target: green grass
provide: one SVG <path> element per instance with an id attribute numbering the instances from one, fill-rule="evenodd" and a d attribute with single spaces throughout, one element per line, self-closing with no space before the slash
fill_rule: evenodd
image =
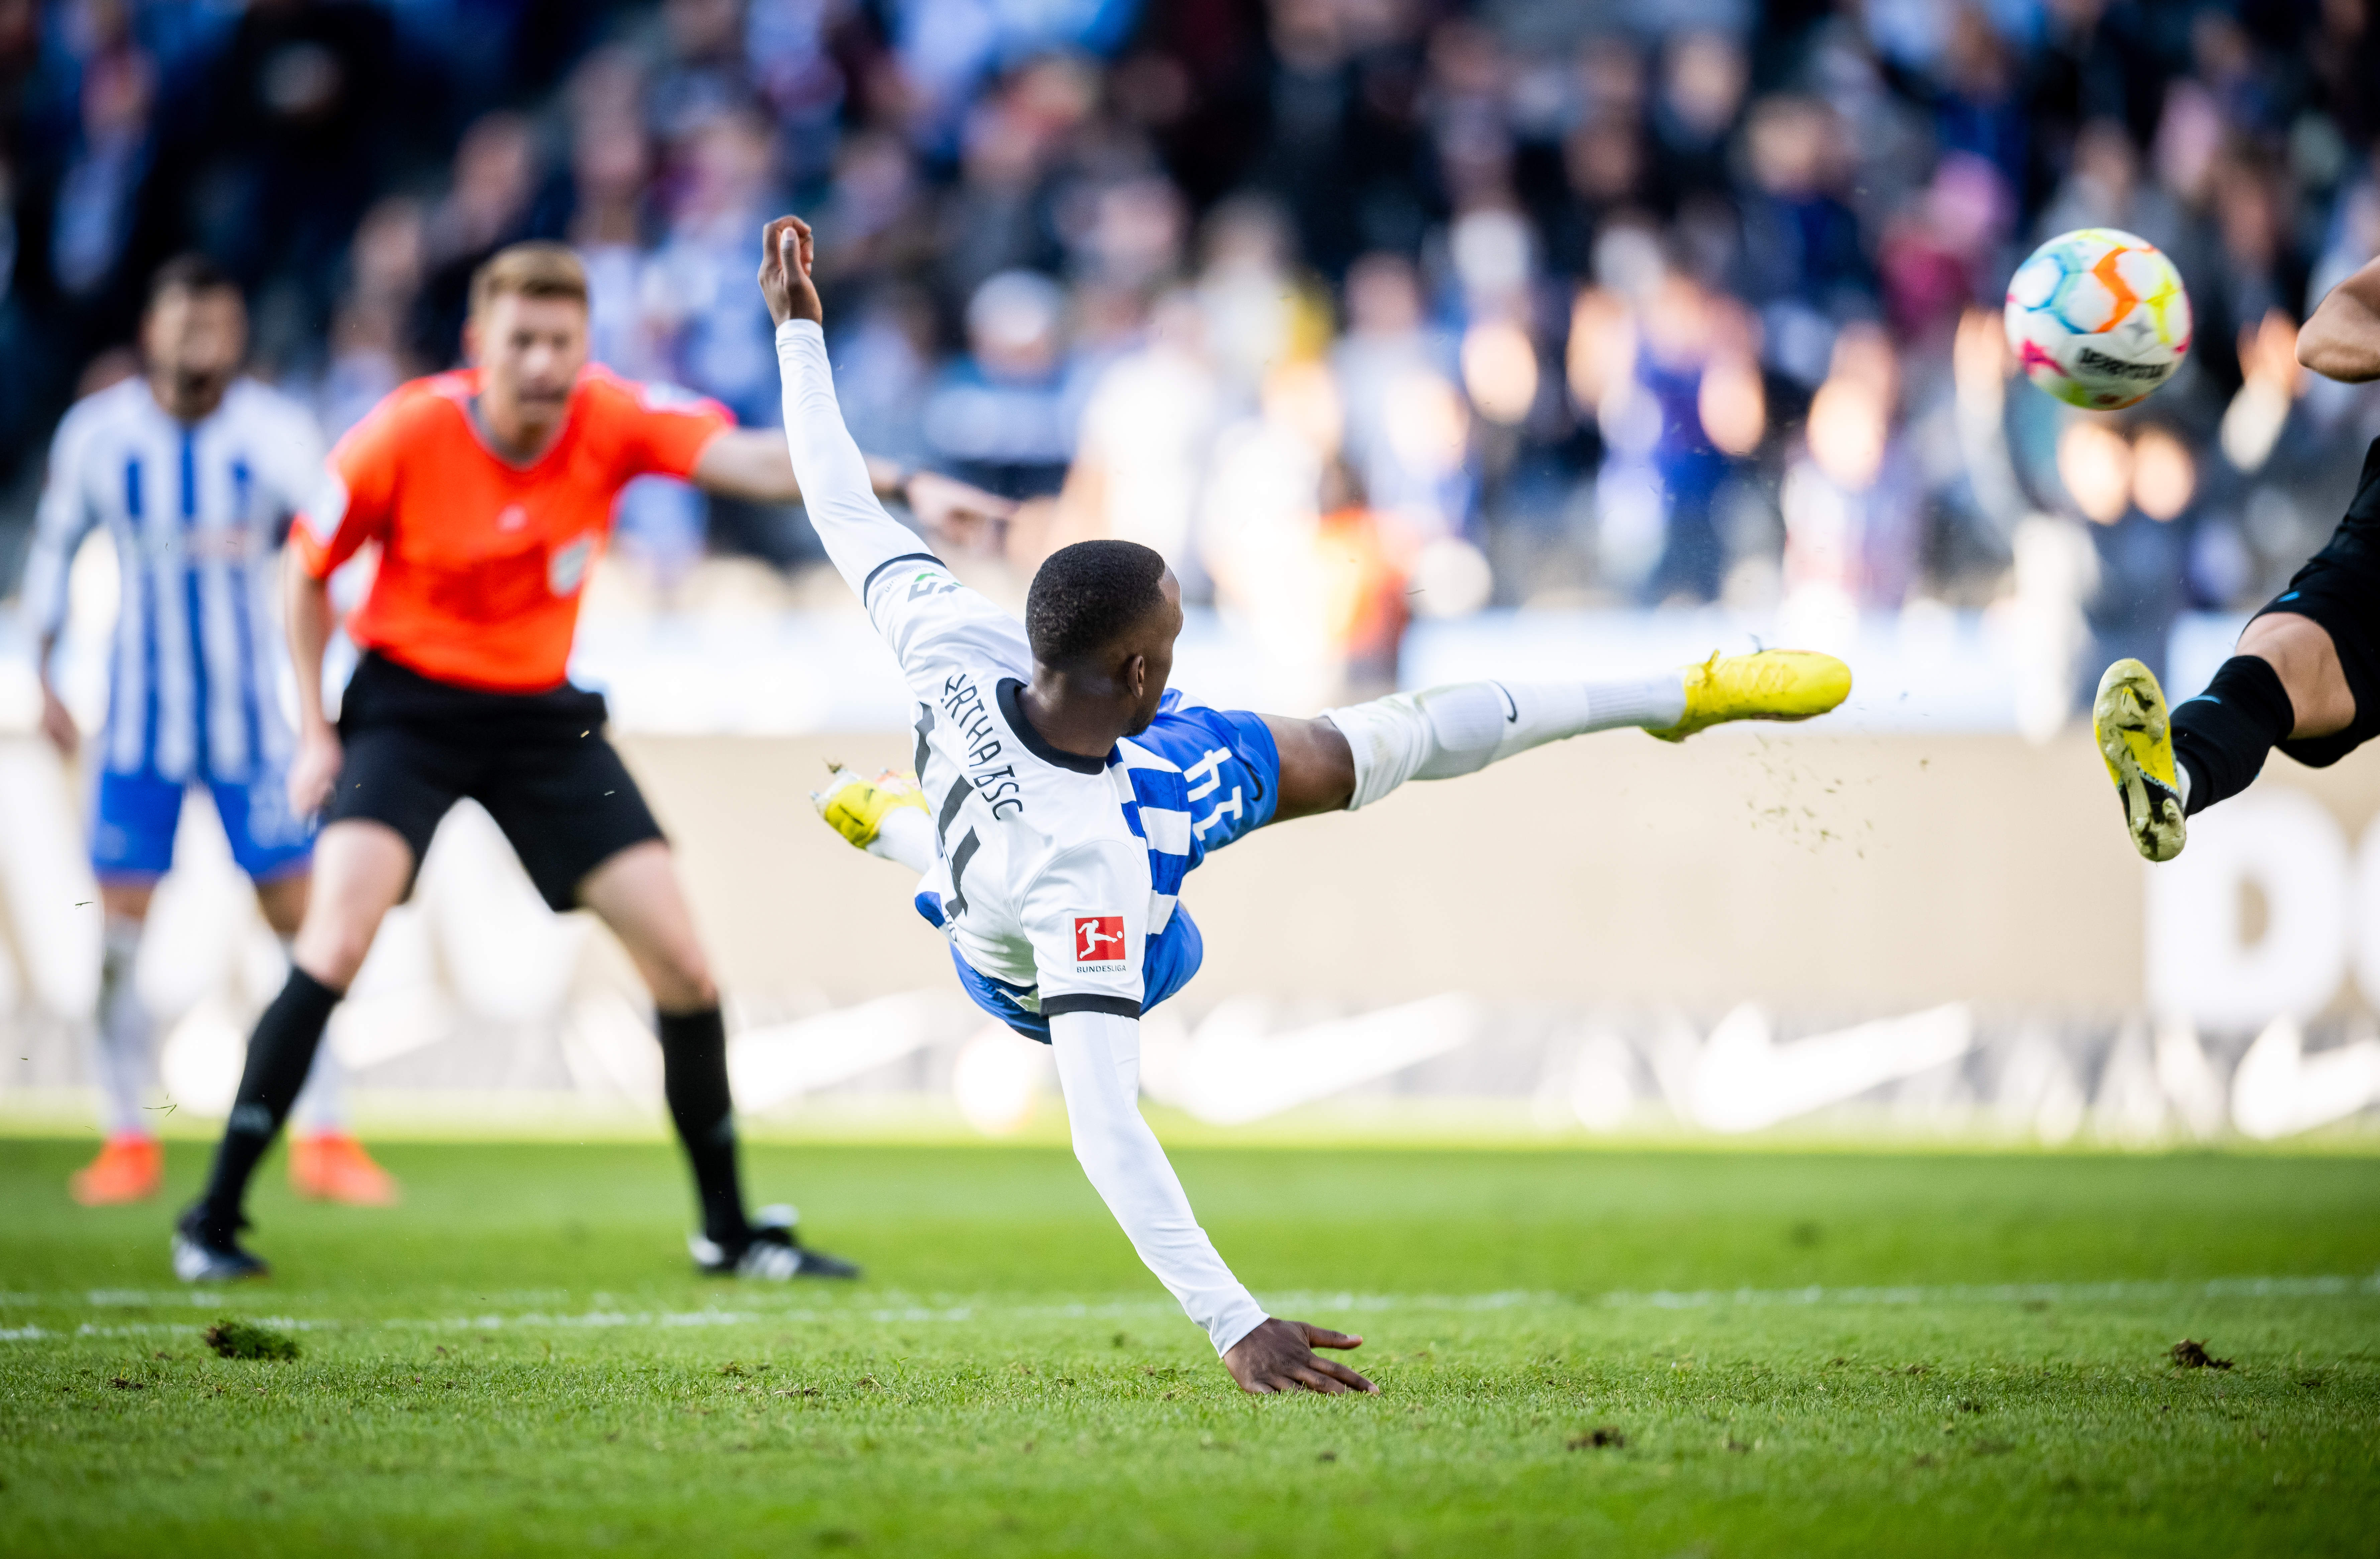
<path id="1" fill-rule="evenodd" d="M 169 1280 L 163 1233 L 204 1155 L 177 1143 L 168 1203 L 100 1213 L 72 1208 L 62 1185 L 85 1143 L 0 1142 L 0 1553 L 723 1553 L 1211 1554 L 2380 1553 L 2380 1160 L 2368 1157 L 1187 1151 L 1179 1159 L 1195 1202 L 1238 1270 L 1276 1309 L 1365 1333 L 1378 1398 L 1244 1398 L 1133 1256 L 1062 1151 L 760 1147 L 749 1155 L 760 1196 L 798 1195 L 813 1239 L 870 1265 L 856 1287 L 767 1287 L 697 1281 L 680 1254 L 686 1192 L 663 1147 L 392 1145 L 409 1201 L 382 1214 L 297 1205 L 269 1168 L 254 1242 L 280 1269 L 270 1284 L 194 1297 Z M 215 1358 L 199 1333 L 226 1315 L 296 1325 L 303 1357 L 281 1364 Z M 2187 1335 L 2238 1368 L 2180 1371 L 2166 1351 Z M 2251 1289 L 2209 1279 L 2324 1277 Z"/>

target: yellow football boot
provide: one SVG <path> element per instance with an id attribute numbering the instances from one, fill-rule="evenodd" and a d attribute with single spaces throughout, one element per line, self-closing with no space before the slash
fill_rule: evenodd
<path id="1" fill-rule="evenodd" d="M 1744 719 L 1800 721 L 1831 711 L 1846 699 L 1853 684 L 1850 667 L 1840 659 L 1822 653 L 1793 650 L 1765 650 L 1731 656 L 1714 653 L 1706 662 L 1682 669 L 1686 710 L 1676 725 L 1647 731 L 1659 740 L 1676 742 L 1713 725 Z"/>
<path id="2" fill-rule="evenodd" d="M 863 780 L 857 773 L 831 761 L 829 783 L 824 791 L 811 792 L 811 798 L 820 816 L 852 845 L 873 853 L 886 817 L 899 807 L 914 807 L 922 815 L 928 811 L 925 794 L 910 775 L 887 769 L 871 780 Z"/>
<path id="3" fill-rule="evenodd" d="M 2127 828 L 2139 852 L 2151 862 L 2168 862 L 2180 852 L 2186 841 L 2186 816 L 2178 779 L 2167 703 L 2155 674 L 2139 659 L 2124 659 L 2108 666 L 2100 682 L 2094 703 L 2094 733 L 2108 775 L 2119 792 L 2124 809 Z"/>

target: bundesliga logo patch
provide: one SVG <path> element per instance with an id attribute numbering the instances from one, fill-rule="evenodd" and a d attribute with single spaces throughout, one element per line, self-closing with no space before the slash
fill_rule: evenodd
<path id="1" fill-rule="evenodd" d="M 1125 968 L 1125 934 L 1121 915 L 1075 917 L 1074 925 L 1077 973 L 1123 972 Z"/>

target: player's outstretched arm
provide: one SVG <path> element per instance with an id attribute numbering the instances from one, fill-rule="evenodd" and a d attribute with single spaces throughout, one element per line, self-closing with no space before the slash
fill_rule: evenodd
<path id="1" fill-rule="evenodd" d="M 777 328 L 776 343 L 781 370 L 785 449 L 809 515 L 831 560 L 854 590 L 864 598 L 868 582 L 880 565 L 901 557 L 922 555 L 917 536 L 891 518 L 877 500 L 868 463 L 853 441 L 840 413 L 822 332 L 822 308 L 809 272 L 815 252 L 810 229 L 798 218 L 787 216 L 771 221 L 765 229 L 759 283 Z"/>
<path id="2" fill-rule="evenodd" d="M 1197 1220 L 1160 1145 L 1139 1111 L 1137 1098 L 1138 1021 L 1131 1017 L 1078 1009 L 1050 1017 L 1052 1042 L 1076 1157 L 1146 1263 L 1207 1332 L 1241 1387 L 1255 1394 L 1304 1389 L 1325 1393 L 1376 1391 L 1374 1384 L 1351 1368 L 1316 1355 L 1314 1348 L 1353 1348 L 1363 1339 L 1267 1315 L 1222 1261 Z"/>
<path id="3" fill-rule="evenodd" d="M 882 457 L 868 456 L 866 461 L 871 489 L 881 500 L 902 499 L 933 539 L 965 546 L 981 546 L 1014 514 L 1015 503 L 965 482 L 930 471 L 909 469 Z M 690 477 L 705 492 L 755 502 L 793 503 L 804 498 L 783 438 L 774 430 L 739 429 L 723 430 L 705 445 Z"/>
<path id="4" fill-rule="evenodd" d="M 2362 382 L 2380 379 L 2380 260 L 2374 260 L 2331 289 L 2297 334 L 2297 360 L 2308 369 L 2339 381 Z"/>

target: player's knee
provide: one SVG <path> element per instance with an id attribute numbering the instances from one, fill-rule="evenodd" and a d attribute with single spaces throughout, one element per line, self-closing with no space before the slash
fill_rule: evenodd
<path id="1" fill-rule="evenodd" d="M 334 990 L 345 992 L 353 983 L 369 952 L 375 926 L 323 918 L 310 920 L 298 932 L 292 949 L 292 961 L 310 976 Z"/>
<path id="2" fill-rule="evenodd" d="M 719 1005 L 719 992 L 706 959 L 698 946 L 661 950 L 646 961 L 646 973 L 657 1007 L 664 1012 L 692 1012 Z"/>

